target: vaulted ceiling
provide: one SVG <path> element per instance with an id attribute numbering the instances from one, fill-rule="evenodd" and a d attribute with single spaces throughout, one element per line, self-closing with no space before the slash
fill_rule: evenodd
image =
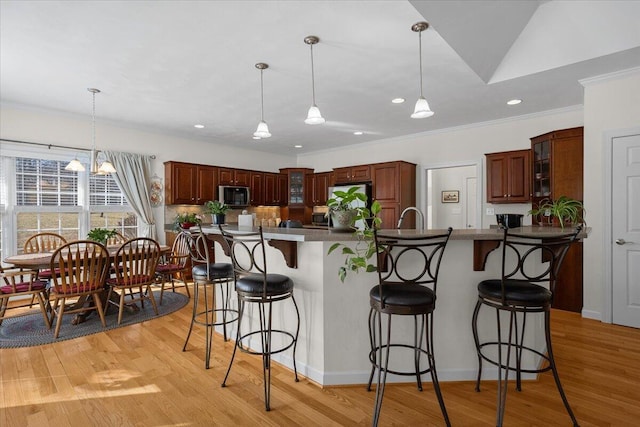
<path id="1" fill-rule="evenodd" d="M 640 66 L 640 1 L 172 1 L 150 2 L 79 1 L 5 1 L 0 2 L 0 101 L 2 105 L 59 111 L 91 117 L 91 95 L 86 89 L 94 86 L 102 91 L 96 98 L 97 123 L 110 123 L 235 146 L 282 153 L 315 151 L 583 104 L 583 90 L 578 80 Z M 436 115 L 425 119 L 410 119 L 419 91 L 418 35 L 410 27 L 423 19 L 431 24 L 422 38 L 424 93 Z M 309 34 L 321 38 L 314 50 L 316 101 L 327 123 L 313 126 L 303 123 L 311 101 L 311 71 L 309 46 L 302 41 Z M 258 61 L 270 64 L 264 72 L 264 117 L 273 136 L 265 140 L 251 139 L 260 118 L 260 73 L 254 66 Z M 506 106 L 507 99 L 523 99 L 520 105 Z M 401 104 L 390 103 L 398 96 L 407 100 Z"/>

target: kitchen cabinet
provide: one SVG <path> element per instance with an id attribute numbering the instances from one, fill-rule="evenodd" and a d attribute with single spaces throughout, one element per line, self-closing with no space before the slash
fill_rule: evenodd
<path id="1" fill-rule="evenodd" d="M 252 171 L 250 174 L 250 203 L 252 206 L 256 206 L 265 204 L 264 189 L 263 185 L 264 183 L 264 173 Z"/>
<path id="2" fill-rule="evenodd" d="M 288 177 L 286 174 L 272 173 L 265 172 L 263 184 L 264 188 L 263 204 L 271 206 L 277 206 L 286 205 L 286 197 L 287 193 Z"/>
<path id="3" fill-rule="evenodd" d="M 245 186 L 250 187 L 251 172 L 247 170 L 236 169 L 230 168 L 219 168 L 219 176 L 218 174 L 219 185 L 224 185 Z"/>
<path id="4" fill-rule="evenodd" d="M 305 177 L 305 187 L 307 190 L 305 194 L 305 206 L 320 206 L 325 205 L 328 198 L 328 187 L 332 185 L 332 172 L 325 172 L 321 173 L 307 174 Z"/>
<path id="5" fill-rule="evenodd" d="M 531 138 L 532 167 L 533 173 L 533 191 L 532 203 L 535 208 L 544 199 L 556 200 L 561 196 L 583 201 L 583 127 L 562 130 L 558 130 Z M 583 243 L 579 242 L 572 245 L 566 255 L 556 280 L 556 289 L 552 306 L 557 309 L 567 310 L 580 313 L 583 305 Z"/>
<path id="6" fill-rule="evenodd" d="M 372 180 L 371 173 L 371 165 L 358 165 L 349 167 L 335 168 L 334 170 L 335 184 L 355 183 L 368 182 Z"/>
<path id="7" fill-rule="evenodd" d="M 487 182 L 487 203 L 528 203 L 531 199 L 531 173 L 530 156 L 531 150 L 520 150 L 486 154 Z"/>
<path id="8" fill-rule="evenodd" d="M 165 199 L 167 205 L 180 204 L 185 204 L 202 205 L 207 201 L 216 199 L 218 171 L 216 167 L 212 166 L 201 165 L 177 162 L 165 162 Z"/>
<path id="9" fill-rule="evenodd" d="M 415 206 L 416 202 L 416 164 L 401 161 L 374 164 L 370 165 L 372 185 L 372 198 L 380 203 L 381 209 L 379 216 L 382 220 L 382 228 L 388 228 L 392 229 L 396 228 L 400 215 L 404 209 L 411 206 Z M 408 215 L 402 224 L 403 228 L 415 228 L 415 215 Z"/>
<path id="10" fill-rule="evenodd" d="M 282 168 L 279 173 L 287 175 L 287 189 L 286 193 L 287 195 L 286 204 L 289 206 L 295 206 L 304 207 L 305 201 L 305 175 L 314 173 L 312 169 L 304 168 Z"/>

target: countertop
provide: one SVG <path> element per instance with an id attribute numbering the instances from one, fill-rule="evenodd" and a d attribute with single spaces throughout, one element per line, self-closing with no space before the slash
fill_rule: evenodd
<path id="1" fill-rule="evenodd" d="M 354 241 L 358 238 L 350 232 L 339 232 L 328 230 L 324 228 L 288 228 L 264 227 L 263 232 L 265 239 L 303 242 L 340 241 Z M 454 229 L 451 236 L 450 240 L 501 240 L 503 232 L 497 228 L 489 229 Z M 539 226 L 527 226 L 511 229 L 515 233 L 542 238 L 552 238 L 570 232 L 570 228 L 563 229 L 559 227 Z M 428 235 L 441 234 L 442 230 L 384 229 L 379 234 L 394 234 L 406 236 Z M 202 225 L 203 232 L 213 234 L 219 234 L 218 226 Z M 233 231 L 239 230 L 237 223 L 222 226 Z M 580 238 L 586 238 L 590 232 L 590 228 L 587 228 L 580 233 Z M 239 229 L 248 232 L 257 231 L 258 227 L 248 227 Z"/>

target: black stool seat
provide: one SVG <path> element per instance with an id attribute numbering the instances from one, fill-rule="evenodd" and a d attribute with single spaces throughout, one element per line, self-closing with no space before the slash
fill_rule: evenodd
<path id="1" fill-rule="evenodd" d="M 266 282 L 264 274 L 252 274 L 238 278 L 236 282 L 236 291 L 248 294 L 263 295 L 263 291 L 268 296 L 275 296 L 289 293 L 293 291 L 294 284 L 292 280 L 287 276 L 279 274 L 274 274 L 270 273 L 266 275 Z"/>
<path id="2" fill-rule="evenodd" d="M 542 286 L 521 280 L 509 279 L 504 281 L 504 298 L 507 304 L 526 306 L 540 306 L 551 303 L 552 295 L 551 291 Z M 500 279 L 492 279 L 483 281 L 478 284 L 478 292 L 480 297 L 498 302 L 502 302 L 503 294 L 502 288 L 503 284 Z"/>
<path id="3" fill-rule="evenodd" d="M 411 312 L 430 312 L 435 306 L 436 297 L 433 291 L 429 288 L 420 285 L 407 283 L 400 284 L 375 286 L 371 289 L 370 294 L 371 304 L 375 303 L 380 304 L 383 299 L 385 307 L 385 313 L 394 307 L 411 308 Z M 382 298 L 379 296 L 382 291 Z"/>
<path id="4" fill-rule="evenodd" d="M 203 264 L 192 267 L 192 275 L 194 279 L 212 280 L 217 279 L 225 279 L 234 276 L 232 264 L 228 263 L 210 263 L 212 264 L 205 265 Z"/>

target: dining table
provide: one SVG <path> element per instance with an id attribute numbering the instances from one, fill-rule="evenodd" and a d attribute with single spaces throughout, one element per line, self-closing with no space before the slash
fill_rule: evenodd
<path id="1" fill-rule="evenodd" d="M 13 267 L 37 271 L 43 269 L 47 269 L 51 267 L 51 259 L 55 250 L 48 252 L 19 254 L 10 256 L 3 260 L 4 263 L 12 265 Z M 84 322 L 91 312 L 77 314 L 73 319 L 72 324 L 78 324 Z M 113 261 L 121 245 L 108 245 L 107 247 L 111 260 Z M 164 245 L 160 245 L 160 253 L 162 257 L 171 251 L 171 247 Z M 88 302 L 83 297 L 74 304 L 75 308 Z M 108 294 L 108 290 L 105 286 L 105 291 L 101 297 L 105 299 Z M 113 293 L 112 298 L 119 298 L 117 294 Z M 137 307 L 129 307 L 132 311 L 137 309 Z M 48 311 L 51 308 L 47 306 Z"/>

